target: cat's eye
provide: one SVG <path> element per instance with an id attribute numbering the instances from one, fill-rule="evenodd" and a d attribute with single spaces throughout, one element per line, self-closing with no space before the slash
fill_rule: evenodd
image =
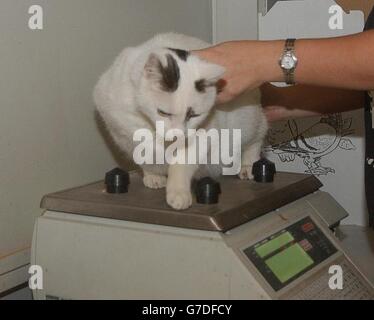
<path id="1" fill-rule="evenodd" d="M 160 116 L 165 117 L 171 117 L 172 115 L 172 114 L 165 112 L 160 109 L 157 110 L 157 111 Z"/>
<path id="2" fill-rule="evenodd" d="M 192 118 L 195 118 L 201 116 L 201 114 L 193 114 L 188 117 Z"/>

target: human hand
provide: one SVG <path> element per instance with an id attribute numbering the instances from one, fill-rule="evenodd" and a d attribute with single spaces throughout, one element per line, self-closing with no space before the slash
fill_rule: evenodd
<path id="1" fill-rule="evenodd" d="M 226 70 L 222 80 L 219 84 L 219 88 L 218 103 L 224 103 L 234 99 L 245 91 L 259 87 L 265 82 L 270 81 L 278 81 L 282 79 L 283 75 L 278 65 L 277 61 L 282 51 L 283 42 L 279 41 L 266 42 L 264 41 L 230 41 L 206 49 L 195 51 L 192 53 L 207 61 L 223 66 Z"/>

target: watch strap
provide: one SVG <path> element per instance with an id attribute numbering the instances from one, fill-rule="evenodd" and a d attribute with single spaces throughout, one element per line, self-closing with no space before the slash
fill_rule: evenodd
<path id="1" fill-rule="evenodd" d="M 288 70 L 284 69 L 285 79 L 286 84 L 290 85 L 294 85 L 295 83 L 295 68 L 294 68 L 290 70 Z M 295 47 L 296 39 L 292 38 L 291 39 L 287 39 L 285 45 L 284 54 L 288 54 L 290 53 L 294 55 L 295 53 Z"/>
<path id="2" fill-rule="evenodd" d="M 285 52 L 293 51 L 294 53 L 295 49 L 295 45 L 296 39 L 292 38 L 293 39 L 287 39 L 285 45 Z"/>

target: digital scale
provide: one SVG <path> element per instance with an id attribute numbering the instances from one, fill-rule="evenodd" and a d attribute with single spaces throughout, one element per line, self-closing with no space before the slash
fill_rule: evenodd
<path id="1" fill-rule="evenodd" d="M 231 177 L 220 177 L 221 195 L 217 204 L 205 205 L 195 203 L 186 211 L 174 211 L 165 202 L 165 190 L 153 190 L 145 188 L 139 172 L 130 172 L 131 183 L 127 194 L 107 194 L 103 181 L 45 196 L 40 204 L 45 211 L 35 224 L 32 248 L 32 264 L 42 266 L 44 290 L 34 290 L 35 299 L 310 299 L 374 299 L 373 287 L 348 256 L 331 230 L 348 214 L 329 194 L 319 191 L 322 183 L 314 176 L 290 173 L 277 173 L 273 183 L 258 183 Z M 343 289 L 336 288 L 332 279 L 337 266 L 342 273 Z"/>

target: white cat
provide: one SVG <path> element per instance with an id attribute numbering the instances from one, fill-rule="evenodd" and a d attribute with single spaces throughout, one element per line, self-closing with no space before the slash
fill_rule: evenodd
<path id="1" fill-rule="evenodd" d="M 188 129 L 202 128 L 207 129 L 241 129 L 242 141 L 242 151 L 240 179 L 248 179 L 252 177 L 252 164 L 259 159 L 263 141 L 268 129 L 267 122 L 260 106 L 260 94 L 258 90 L 248 92 L 231 104 L 213 108 L 217 94 L 216 82 L 224 75 L 224 69 L 220 66 L 209 63 L 190 53 L 191 50 L 206 48 L 209 44 L 198 39 L 176 33 L 168 33 L 158 35 L 138 47 L 126 48 L 99 80 L 94 92 L 94 99 L 98 110 L 115 142 L 120 149 L 132 157 L 135 146 L 133 135 L 136 130 L 144 128 L 155 131 L 155 121 L 164 121 L 165 130 L 179 129 L 186 133 Z M 166 165 L 142 165 L 145 186 L 151 188 L 166 188 L 166 201 L 173 209 L 182 210 L 192 206 L 191 180 L 202 170 L 203 165 L 164 164 Z M 204 166 L 212 176 L 218 174 L 215 166 Z"/>

